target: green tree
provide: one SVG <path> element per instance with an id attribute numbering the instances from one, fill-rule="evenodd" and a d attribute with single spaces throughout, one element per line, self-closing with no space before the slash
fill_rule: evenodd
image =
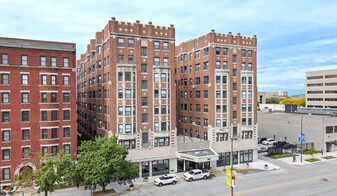
<path id="1" fill-rule="evenodd" d="M 280 102 L 280 98 L 276 97 L 270 97 L 272 98 L 268 98 L 266 101 L 266 103 L 271 104 L 279 104 Z"/>
<path id="2" fill-rule="evenodd" d="M 95 190 L 99 185 L 105 191 L 106 186 L 113 181 L 116 181 L 120 183 L 132 182 L 132 179 L 138 178 L 139 170 L 139 166 L 132 163 L 132 162 L 125 160 L 128 153 L 128 149 L 123 146 L 117 145 L 117 138 L 118 137 L 114 136 L 109 138 L 105 137 L 101 138 L 96 138 L 96 141 L 83 141 L 79 149 L 79 156 L 77 164 L 73 164 L 71 170 L 81 175 L 73 176 L 74 178 L 84 182 L 86 190 L 87 189 Z M 74 182 L 77 180 L 73 180 Z"/>
<path id="3" fill-rule="evenodd" d="M 313 154 L 317 153 L 316 152 L 315 148 L 313 147 L 311 147 L 307 152 L 307 154 L 310 154 L 313 158 Z"/>
<path id="4" fill-rule="evenodd" d="M 24 163 L 28 166 L 28 162 L 32 165 L 32 164 L 37 166 L 36 170 L 25 169 L 16 177 L 17 181 L 15 183 L 15 187 L 27 187 L 33 183 L 39 187 L 37 193 L 44 192 L 45 196 L 47 196 L 49 192 L 53 192 L 56 188 L 68 185 L 68 183 L 61 178 L 64 176 L 66 169 L 71 166 L 72 156 L 64 153 L 63 149 L 57 155 L 57 157 L 52 157 L 51 154 L 44 156 L 40 153 L 36 154 L 37 153 L 32 153 L 29 161 L 28 161 Z"/>

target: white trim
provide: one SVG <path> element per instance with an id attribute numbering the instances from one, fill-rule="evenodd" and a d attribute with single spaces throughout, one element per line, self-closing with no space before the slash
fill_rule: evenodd
<path id="1" fill-rule="evenodd" d="M 63 145 L 67 145 L 67 144 L 71 145 L 71 142 L 66 142 L 64 143 L 63 144 Z"/>
<path id="2" fill-rule="evenodd" d="M 58 75 L 58 73 L 46 73 L 40 72 L 39 75 Z"/>
<path id="3" fill-rule="evenodd" d="M 39 146 L 44 147 L 46 147 L 59 146 L 58 142 L 57 144 L 49 144 L 43 145 L 43 144 Z"/>
<path id="4" fill-rule="evenodd" d="M 30 131 L 31 127 L 24 127 L 22 128 L 21 129 L 21 130 L 28 129 L 29 129 Z"/>
<path id="5" fill-rule="evenodd" d="M 3 109 L 1 110 L 0 111 L 2 112 L 9 111 L 10 113 L 11 109 Z"/>
<path id="6" fill-rule="evenodd" d="M 46 91 L 42 90 L 42 91 L 39 92 L 41 93 L 58 93 L 60 91 Z"/>
<path id="7" fill-rule="evenodd" d="M 47 109 L 40 109 L 40 111 L 53 111 L 57 110 L 58 111 L 60 109 L 56 108 L 51 108 Z"/>
<path id="8" fill-rule="evenodd" d="M 1 169 L 10 168 L 11 168 L 11 165 L 7 165 L 9 166 L 0 166 Z M 5 185 L 3 184 L 2 184 L 0 185 Z M 2 181 L 1 180 L 1 182 L 2 182 Z"/>
<path id="9" fill-rule="evenodd" d="M 52 126 L 48 127 L 40 127 L 40 129 L 46 129 L 59 128 L 59 126 Z"/>
<path id="10" fill-rule="evenodd" d="M 21 111 L 30 111 L 30 109 L 21 109 Z"/>
<path id="11" fill-rule="evenodd" d="M 71 93 L 71 91 L 62 91 L 62 93 Z"/>
<path id="12" fill-rule="evenodd" d="M 1 147 L 1 150 L 6 149 L 11 149 L 11 147 Z"/>
<path id="13" fill-rule="evenodd" d="M 62 108 L 62 110 L 71 110 L 71 108 Z"/>
<path id="14" fill-rule="evenodd" d="M 70 76 L 72 74 L 68 73 L 62 73 L 62 77 L 63 75 L 67 75 Z"/>
<path id="15" fill-rule="evenodd" d="M 0 71 L 0 74 L 4 73 L 9 74 L 10 74 L 10 72 L 4 71 Z"/>
<path id="16" fill-rule="evenodd" d="M 20 72 L 20 76 L 22 74 L 30 74 L 30 72 Z"/>
<path id="17" fill-rule="evenodd" d="M 8 131 L 9 130 L 10 132 L 11 128 L 1 128 L 1 131 Z"/>
<path id="18" fill-rule="evenodd" d="M 62 126 L 63 128 L 70 127 L 71 129 L 71 125 L 65 125 L 67 126 Z"/>
<path id="19" fill-rule="evenodd" d="M 27 148 L 27 147 L 31 148 L 31 145 L 24 145 L 26 146 L 21 146 L 21 148 Z"/>
<path id="20" fill-rule="evenodd" d="M 0 92 L 11 92 L 11 90 L 0 90 Z"/>
<path id="21" fill-rule="evenodd" d="M 21 94 L 22 93 L 28 92 L 29 94 L 30 90 L 20 90 Z"/>

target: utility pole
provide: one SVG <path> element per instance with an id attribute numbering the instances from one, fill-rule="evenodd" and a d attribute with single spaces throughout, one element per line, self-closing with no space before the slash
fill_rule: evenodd
<path id="1" fill-rule="evenodd" d="M 231 144 L 231 155 L 230 153 L 231 157 L 231 182 L 232 184 L 233 172 L 233 131 L 232 129 Z M 235 195 L 234 194 L 233 186 L 231 183 L 231 196 Z"/>
<path id="2" fill-rule="evenodd" d="M 302 145 L 303 147 L 302 143 L 302 139 L 303 129 L 302 131 L 303 123 L 303 116 L 301 116 L 301 132 L 300 136 L 301 146 L 301 163 L 302 161 L 303 148 Z"/>

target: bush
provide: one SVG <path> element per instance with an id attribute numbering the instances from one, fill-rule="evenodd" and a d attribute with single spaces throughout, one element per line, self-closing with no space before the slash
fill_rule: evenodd
<path id="1" fill-rule="evenodd" d="M 316 158 L 311 158 L 309 159 L 305 159 L 305 161 L 312 162 L 322 161 L 320 159 Z"/>
<path id="2" fill-rule="evenodd" d="M 295 155 L 296 156 L 300 156 L 297 154 L 279 154 L 277 155 L 272 155 L 271 157 L 275 159 L 277 159 L 289 157 L 293 157 Z"/>
<path id="3" fill-rule="evenodd" d="M 304 154 L 313 156 L 313 154 L 320 153 L 322 152 L 320 151 L 315 150 L 312 146 L 309 150 L 303 153 Z"/>

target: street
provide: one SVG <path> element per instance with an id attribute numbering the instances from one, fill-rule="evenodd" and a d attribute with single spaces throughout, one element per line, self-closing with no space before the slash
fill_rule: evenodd
<path id="1" fill-rule="evenodd" d="M 234 191 L 235 195 L 298 195 L 336 195 L 337 173 L 337 160 L 308 165 L 288 167 L 287 169 L 284 169 L 272 171 L 266 171 L 249 174 L 238 174 L 237 181 L 237 187 Z M 152 184 L 147 184 L 127 195 L 230 195 L 230 188 L 225 183 L 225 174 L 221 173 L 208 180 L 202 180 L 191 182 L 187 182 L 180 179 L 176 185 L 167 185 L 162 187 L 158 187 Z"/>

